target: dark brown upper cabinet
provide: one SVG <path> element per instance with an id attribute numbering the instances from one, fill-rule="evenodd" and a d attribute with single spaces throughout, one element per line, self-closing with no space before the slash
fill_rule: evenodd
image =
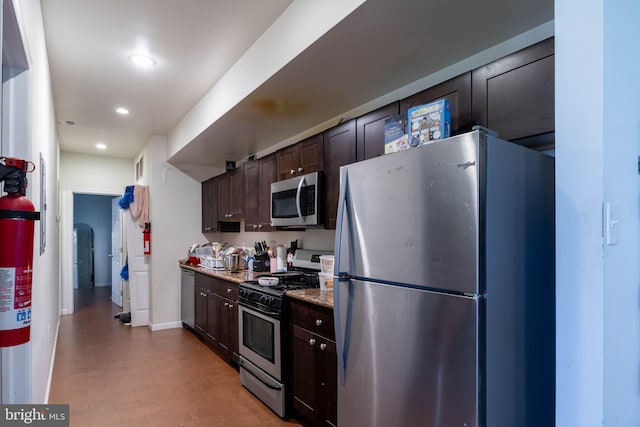
<path id="1" fill-rule="evenodd" d="M 472 79 L 471 72 L 467 72 L 437 85 L 417 93 L 400 101 L 400 114 L 406 115 L 409 109 L 415 106 L 430 103 L 441 99 L 445 99 L 449 101 L 451 106 L 451 136 L 470 131 L 472 127 Z"/>
<path id="2" fill-rule="evenodd" d="M 276 229 L 270 225 L 270 189 L 271 183 L 276 181 L 276 155 L 272 154 L 258 160 L 247 162 L 245 166 L 245 231 L 272 231 Z"/>
<path id="3" fill-rule="evenodd" d="M 356 119 L 356 161 L 360 161 L 379 156 L 384 154 L 384 127 L 386 119 L 399 115 L 399 103 L 395 102 L 388 105 L 361 116 Z"/>
<path id="4" fill-rule="evenodd" d="M 324 166 L 323 161 L 323 138 L 321 133 L 280 150 L 277 153 L 277 180 L 280 181 L 298 176 L 307 174 L 322 170 Z"/>
<path id="5" fill-rule="evenodd" d="M 335 229 L 336 225 L 340 179 L 339 170 L 341 166 L 356 162 L 356 120 L 349 120 L 330 129 L 324 132 L 324 136 L 325 194 L 324 215 L 325 219 L 324 223 L 326 229 Z"/>
<path id="6" fill-rule="evenodd" d="M 217 232 L 218 230 L 218 215 L 217 192 L 217 178 L 212 178 L 201 183 L 202 192 L 202 233 Z"/>
<path id="7" fill-rule="evenodd" d="M 555 130 L 554 116 L 555 112 L 554 95 L 554 39 L 550 38 L 486 65 L 472 72 L 472 81 L 473 91 L 472 118 L 473 122 L 497 131 L 501 139 L 515 140 L 547 134 Z M 536 145 L 534 138 L 531 142 L 527 141 L 522 145 Z"/>
<path id="8" fill-rule="evenodd" d="M 244 216 L 244 194 L 245 190 L 244 175 L 244 164 L 218 177 L 218 221 L 240 221 Z"/>

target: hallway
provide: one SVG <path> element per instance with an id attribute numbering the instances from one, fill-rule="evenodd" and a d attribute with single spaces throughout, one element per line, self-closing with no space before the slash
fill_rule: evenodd
<path id="1" fill-rule="evenodd" d="M 69 403 L 71 427 L 92 426 L 298 426 L 294 420 L 283 421 L 240 385 L 238 373 L 216 355 L 192 334 L 183 329 L 174 329 L 152 332 L 146 327 L 130 328 L 114 317 L 119 308 L 111 303 L 111 286 L 75 290 L 75 314 L 61 317 L 49 403 Z"/>

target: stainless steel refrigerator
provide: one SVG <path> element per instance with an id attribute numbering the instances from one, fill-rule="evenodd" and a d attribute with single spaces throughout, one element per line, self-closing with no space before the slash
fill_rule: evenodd
<path id="1" fill-rule="evenodd" d="M 342 167 L 335 254 L 334 312 L 338 358 L 338 425 L 348 427 L 429 426 L 501 427 L 554 425 L 555 351 L 554 159 L 548 155 L 501 140 L 478 130 L 442 141 Z"/>

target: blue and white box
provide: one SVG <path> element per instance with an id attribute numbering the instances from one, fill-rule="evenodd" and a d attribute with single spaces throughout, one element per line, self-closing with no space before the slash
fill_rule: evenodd
<path id="1" fill-rule="evenodd" d="M 413 107 L 408 110 L 409 140 L 410 146 L 419 146 L 428 144 L 434 141 L 450 137 L 451 121 L 451 110 L 450 101 L 443 99 L 434 102 Z"/>

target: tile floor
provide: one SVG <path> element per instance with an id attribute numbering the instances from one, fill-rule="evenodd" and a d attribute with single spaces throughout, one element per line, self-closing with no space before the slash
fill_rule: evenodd
<path id="1" fill-rule="evenodd" d="M 300 426 L 295 420 L 282 420 L 240 385 L 238 372 L 221 359 L 191 333 L 183 329 L 174 329 L 152 332 L 146 327 L 130 328 L 113 317 L 120 309 L 110 301 L 111 287 L 76 290 L 75 314 L 61 317 L 49 403 L 69 403 L 71 427 L 92 426 L 155 426 Z"/>

